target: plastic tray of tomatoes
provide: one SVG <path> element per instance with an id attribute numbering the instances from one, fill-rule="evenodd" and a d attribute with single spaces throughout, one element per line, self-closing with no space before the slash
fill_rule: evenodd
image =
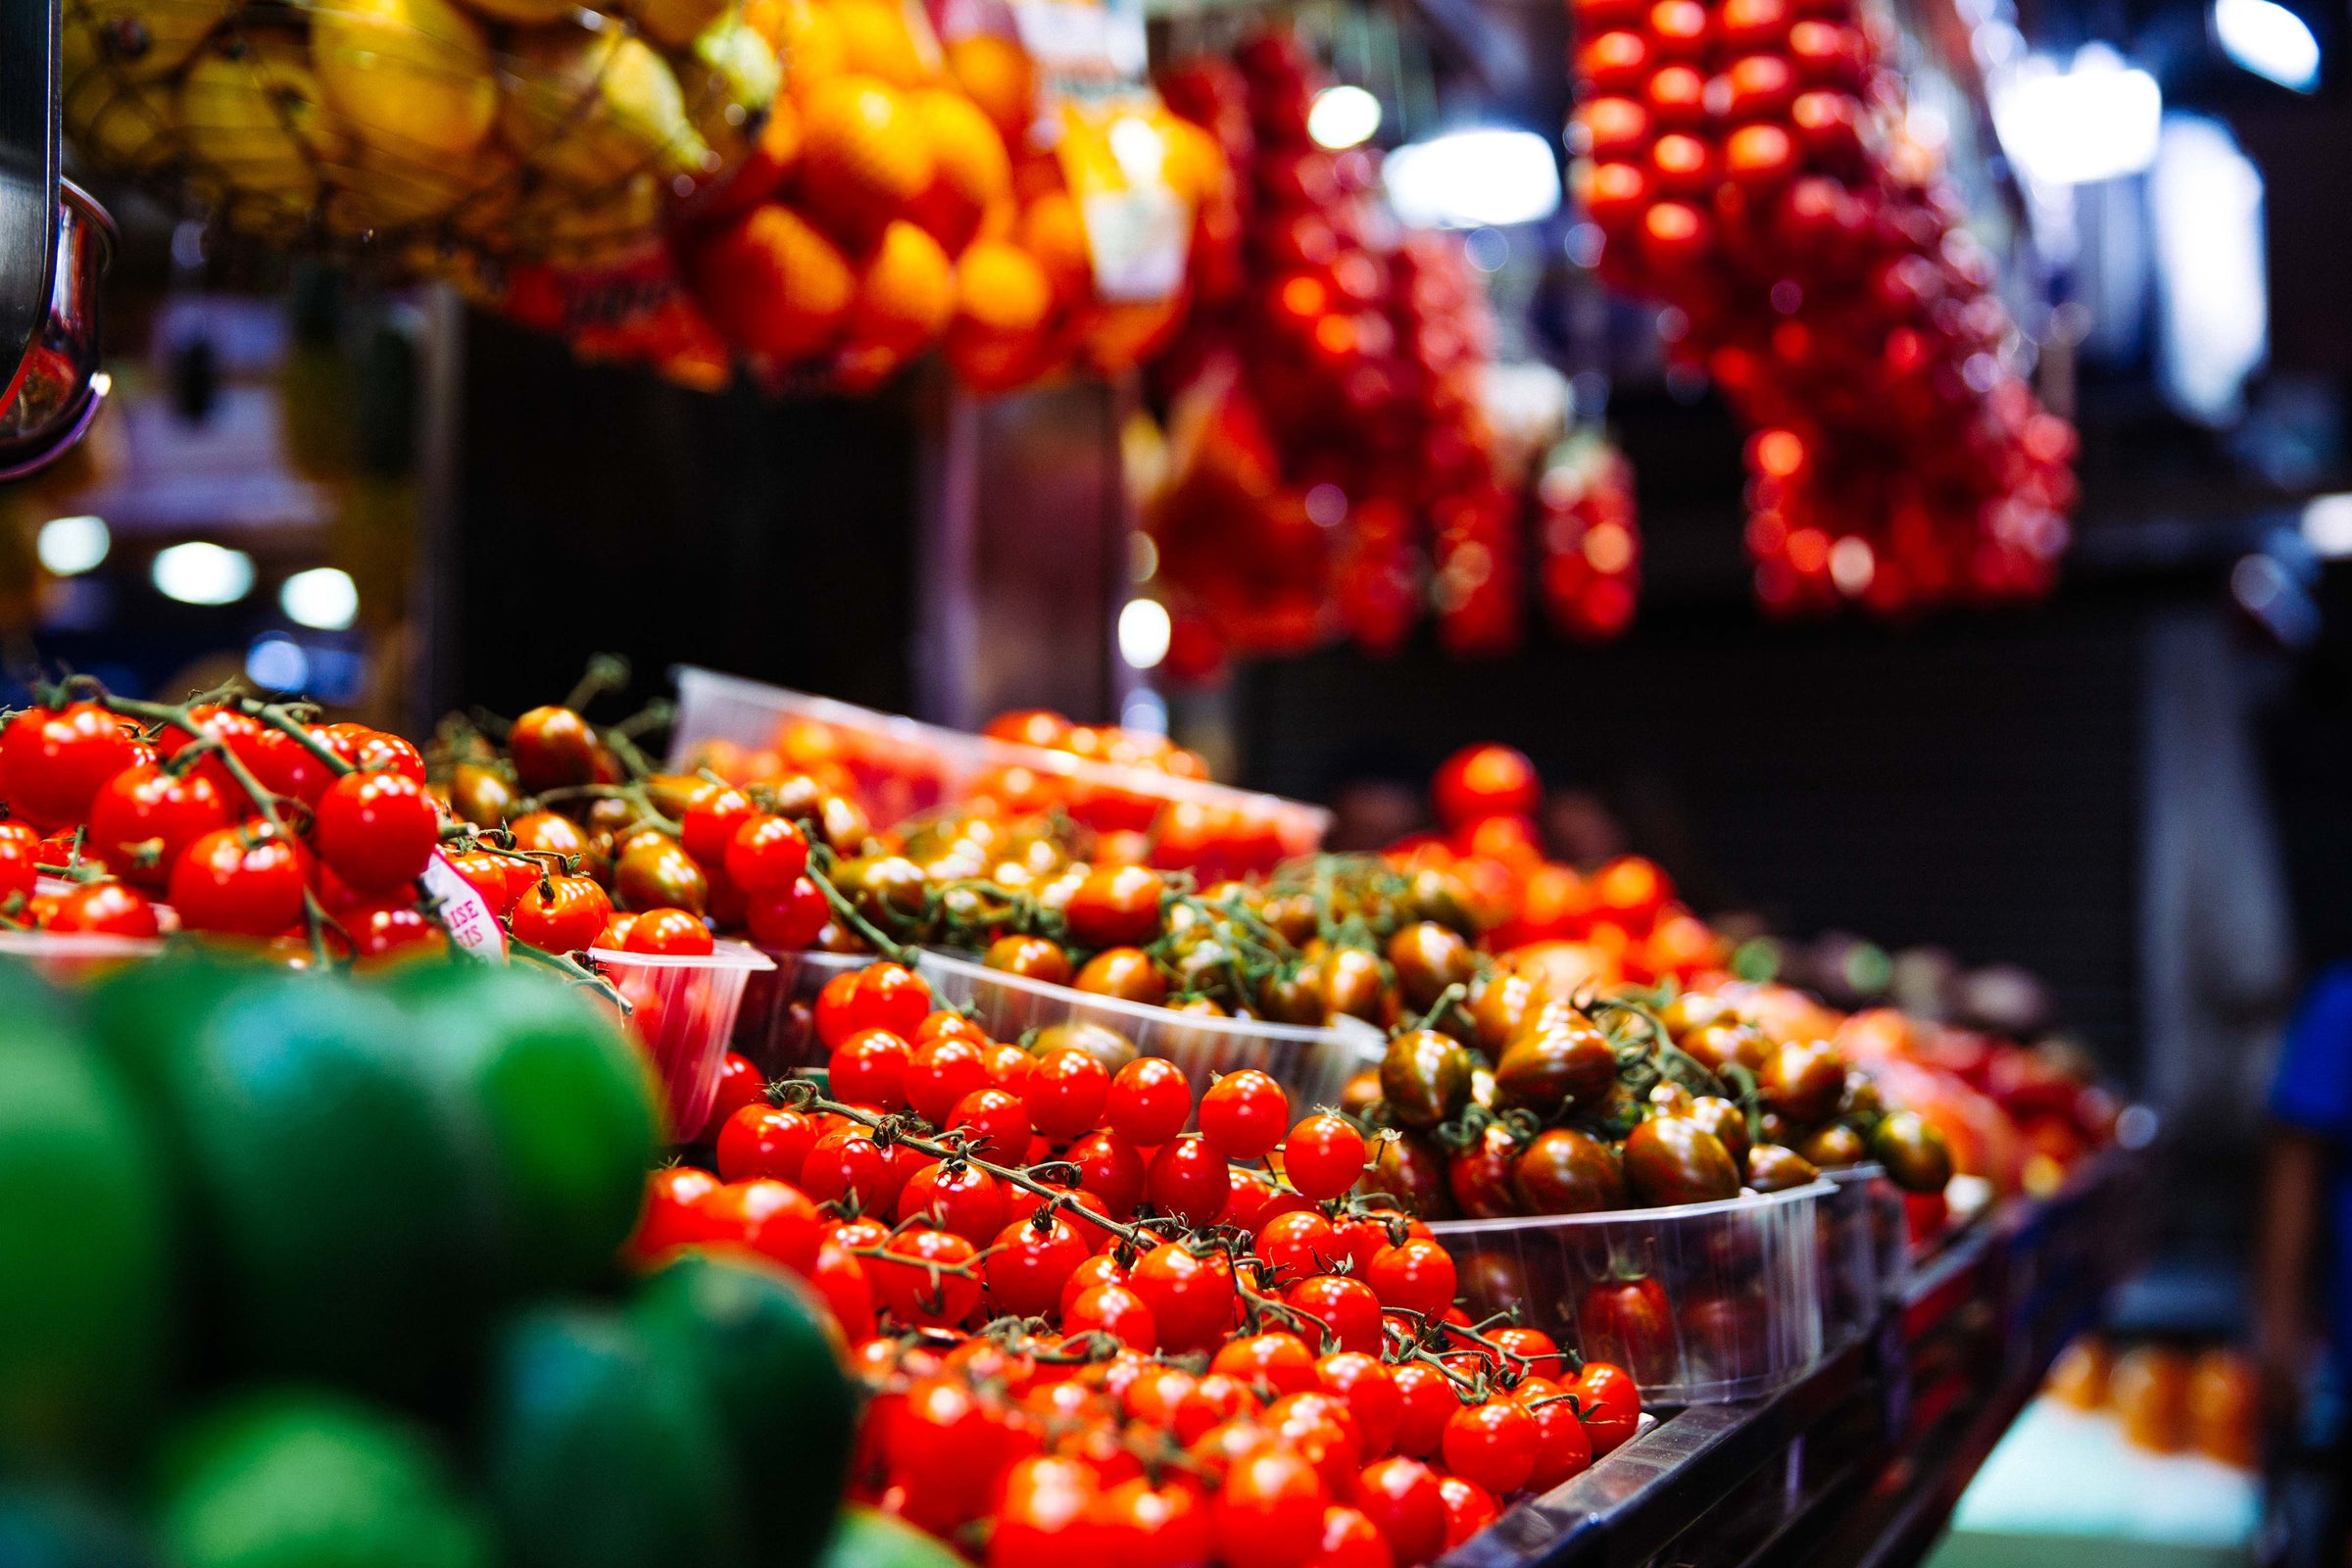
<path id="1" fill-rule="evenodd" d="M 1112 998 L 989 968 L 969 959 L 925 950 L 916 966 L 942 1006 L 970 1006 L 992 1038 L 1011 1041 L 1053 1030 L 1053 1043 L 1075 1044 L 1107 1060 L 1138 1054 L 1169 1058 L 1186 1072 L 1197 1100 L 1219 1074 L 1254 1067 L 1280 1084 L 1295 1106 L 1336 1105 L 1349 1077 L 1380 1060 L 1386 1042 L 1379 1030 L 1348 1019 L 1342 1027 L 1315 1027 L 1188 1012 Z"/>
<path id="2" fill-rule="evenodd" d="M 1129 831 L 1151 835 L 1153 864 L 1222 876 L 1268 869 L 1282 860 L 1318 850 L 1332 818 L 1328 809 L 1265 794 L 964 732 L 699 668 L 675 668 L 679 704 L 669 760 L 684 768 L 715 742 L 775 755 L 779 770 L 847 771 L 876 823 L 900 821 L 920 811 L 989 796 L 1021 810 L 1059 809 L 1099 833 Z"/>
<path id="3" fill-rule="evenodd" d="M 1592 1213 L 1434 1222 L 1430 1231 L 1453 1253 L 1472 1319 L 1516 1307 L 1526 1322 L 1590 1358 L 1624 1365 L 1635 1375 L 1645 1404 L 1716 1404 L 1762 1396 L 1793 1383 L 1821 1359 L 1825 1349 L 1824 1212 L 1838 1189 L 1823 1180 L 1785 1192 L 1696 1204 Z"/>
<path id="4" fill-rule="evenodd" d="M 1879 1320 L 1884 1303 L 1898 1294 L 1908 1269 L 1903 1196 L 1875 1161 L 1829 1169 L 1822 1174 L 1835 1190 L 1821 1206 L 1824 1308 L 1827 1341 L 1833 1347 L 1869 1333 Z"/>
<path id="5" fill-rule="evenodd" d="M 664 955 L 593 949 L 589 959 L 629 1004 L 628 1027 L 649 1056 L 662 1090 L 671 1143 L 689 1144 L 703 1132 L 716 1098 L 721 1067 L 734 1032 L 749 976 L 775 967 L 772 958 L 747 943 L 719 942 L 706 955 Z"/>
<path id="6" fill-rule="evenodd" d="M 825 983 L 837 975 L 860 969 L 876 961 L 875 954 L 761 948 L 774 963 L 773 969 L 754 972 L 748 978 L 733 1031 L 731 1050 L 749 1059 L 769 1078 L 788 1076 L 795 1068 L 823 1065 L 827 1054 L 813 1029 L 812 1004 Z"/>

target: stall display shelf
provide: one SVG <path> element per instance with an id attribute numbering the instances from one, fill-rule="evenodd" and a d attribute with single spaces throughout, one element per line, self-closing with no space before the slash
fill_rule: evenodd
<path id="1" fill-rule="evenodd" d="M 1837 1348 L 1800 1380 L 1763 1398 L 1663 1412 L 1659 1424 L 1550 1494 L 1518 1508 L 1442 1560 L 1443 1568 L 1631 1568 L 1657 1562 L 1688 1568 L 1906 1568 L 1926 1555 L 1969 1481 L 2035 1391 L 2057 1349 L 2092 1319 L 2101 1298 L 2145 1250 L 2144 1159 L 2110 1150 L 2050 1200 L 2008 1204 L 1917 1259 L 1871 1333 Z"/>

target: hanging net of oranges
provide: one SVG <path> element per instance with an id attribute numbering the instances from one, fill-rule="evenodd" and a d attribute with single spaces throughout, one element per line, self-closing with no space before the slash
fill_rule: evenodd
<path id="1" fill-rule="evenodd" d="M 366 256 L 407 270 L 473 275 L 518 258 L 602 263 L 654 245 L 669 206 L 710 186 L 749 151 L 781 80 L 776 48 L 725 0 L 630 0 L 625 11 L 588 12 L 565 0 L 311 0 L 302 6 L 226 0 L 63 0 L 64 123 L 79 158 L 104 172 L 141 177 L 193 200 L 228 229 L 276 245 Z"/>

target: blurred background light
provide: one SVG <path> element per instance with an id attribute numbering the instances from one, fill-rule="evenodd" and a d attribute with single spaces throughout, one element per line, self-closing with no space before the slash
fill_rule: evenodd
<path id="1" fill-rule="evenodd" d="M 2294 12 L 2273 0 L 2216 0 L 2211 14 L 2215 34 L 2228 57 L 2244 70 L 2301 94 L 2316 90 L 2321 74 L 2321 47 L 2309 25 Z"/>
<path id="2" fill-rule="evenodd" d="M 1326 88 L 1316 95 L 1307 122 L 1308 134 L 1318 145 L 1331 150 L 1341 150 L 1360 145 L 1377 132 L 1384 115 L 1378 97 L 1358 85 L 1341 84 Z"/>
<path id="3" fill-rule="evenodd" d="M 1562 192 L 1558 170 L 1546 139 L 1528 130 L 1485 127 L 1451 132 L 1396 149 L 1383 163 L 1384 181 L 1392 204 L 1406 223 L 1451 227 L 1515 224 L 1542 220 L 1559 210 Z"/>
<path id="4" fill-rule="evenodd" d="M 304 626 L 319 629 L 337 630 L 351 627 L 358 613 L 359 598 L 354 580 L 343 570 L 333 567 L 318 567 L 298 572 L 287 578 L 280 591 L 280 607 L 289 618 Z"/>
<path id="5" fill-rule="evenodd" d="M 240 601 L 252 588 L 255 576 L 254 561 L 246 553 L 198 540 L 170 547 L 157 554 L 150 573 L 155 587 L 166 596 L 183 603 L 206 606 L 222 606 Z"/>
<path id="6" fill-rule="evenodd" d="M 36 540 L 36 554 L 43 567 L 57 576 L 69 576 L 89 571 L 104 562 L 111 547 L 111 532 L 102 517 L 84 514 L 58 517 L 42 525 Z"/>
<path id="7" fill-rule="evenodd" d="M 2052 186 L 2087 184 L 2144 172 L 2156 162 L 2162 120 L 2162 91 L 2152 74 L 2126 64 L 2112 48 L 2097 43 L 2084 45 L 2065 70 L 2047 56 L 2034 56 L 1997 74 L 1988 85 L 1995 130 L 2002 148 L 2030 180 Z"/>
<path id="8" fill-rule="evenodd" d="M 275 692 L 301 691 L 309 684 L 309 661 L 302 647 L 283 634 L 270 633 L 258 638 L 249 649 L 245 664 L 245 673 L 260 686 Z"/>
<path id="9" fill-rule="evenodd" d="M 2161 327 L 2160 373 L 2167 396 L 2180 411 L 2208 423 L 2227 423 L 2242 413 L 2244 382 L 2267 356 L 2269 323 L 2264 230 L 2264 186 L 2261 174 L 2224 124 L 2200 116 L 2167 116 L 2150 183 L 2150 200 Z"/>
<path id="10" fill-rule="evenodd" d="M 1166 657 L 1172 636 L 1172 625 L 1167 610 L 1154 600 L 1136 599 L 1128 602 L 1121 611 L 1117 624 L 1117 641 L 1122 659 L 1133 668 L 1148 669 L 1157 666 Z"/>

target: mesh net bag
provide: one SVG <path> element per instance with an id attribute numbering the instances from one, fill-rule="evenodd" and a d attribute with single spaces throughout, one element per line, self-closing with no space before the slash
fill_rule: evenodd
<path id="1" fill-rule="evenodd" d="M 720 179 L 749 150 L 782 77 L 775 48 L 725 0 L 633 0 L 625 13 L 593 13 L 560 0 L 65 0 L 65 125 L 80 158 L 101 171 L 170 186 L 211 212 L 225 227 L 274 245 L 368 253 L 418 270 L 460 273 L 517 260 L 605 263 L 652 243 L 670 205 Z"/>

